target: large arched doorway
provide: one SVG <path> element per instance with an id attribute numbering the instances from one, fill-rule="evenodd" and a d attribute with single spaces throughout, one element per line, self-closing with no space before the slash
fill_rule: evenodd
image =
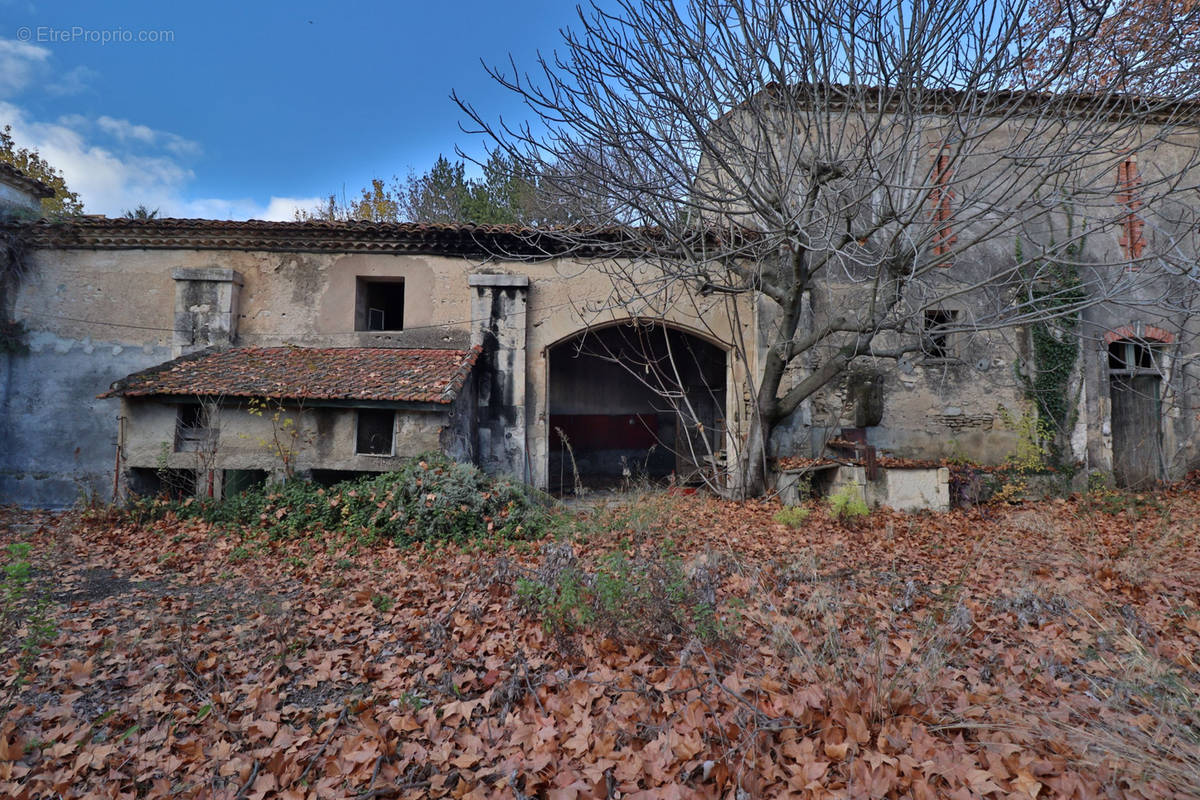
<path id="1" fill-rule="evenodd" d="M 586 330 L 552 346 L 549 351 L 549 420 L 548 487 L 553 491 L 571 491 L 578 483 L 590 489 L 614 486 L 637 478 L 664 479 L 673 476 L 678 483 L 696 483 L 718 474 L 723 457 L 725 439 L 726 351 L 701 337 L 657 322 L 635 321 Z"/>

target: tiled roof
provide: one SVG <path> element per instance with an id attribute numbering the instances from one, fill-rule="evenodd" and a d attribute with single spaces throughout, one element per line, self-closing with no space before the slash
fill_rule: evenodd
<path id="1" fill-rule="evenodd" d="M 513 225 L 459 225 L 416 223 L 378 223 L 366 221 L 339 221 L 278 222 L 257 220 L 239 221 L 164 218 L 151 220 L 81 217 L 64 220 L 40 221 L 19 226 L 31 247 L 98 249 L 205 249 L 302 252 L 364 252 L 463 255 L 493 255 L 504 252 L 523 257 L 546 257 L 577 250 L 577 243 L 561 241 L 552 232 Z M 597 241 L 620 242 L 620 229 L 614 228 L 596 232 Z"/>
<path id="2" fill-rule="evenodd" d="M 45 198 L 52 197 L 55 193 L 53 188 L 6 162 L 0 162 L 0 180 L 19 186 L 39 198 Z"/>
<path id="3" fill-rule="evenodd" d="M 481 351 L 477 346 L 469 350 L 350 348 L 260 347 L 203 350 L 133 374 L 117 382 L 102 397 L 125 396 L 215 396 L 347 401 L 352 400 L 449 404 L 456 398 Z"/>
<path id="4" fill-rule="evenodd" d="M 477 256 L 481 257 L 544 258 L 570 254 L 584 257 L 642 252 L 662 233 L 654 228 L 631 229 L 619 226 L 583 229 L 530 228 L 517 225 L 489 225 L 337 221 L 276 222 L 259 220 L 237 221 L 168 218 L 143 220 L 87 216 L 10 225 L 5 228 L 21 234 L 30 247 L 77 249 L 186 249 L 276 252 L 356 252 Z M 664 236 L 663 241 L 670 246 L 672 240 Z"/>

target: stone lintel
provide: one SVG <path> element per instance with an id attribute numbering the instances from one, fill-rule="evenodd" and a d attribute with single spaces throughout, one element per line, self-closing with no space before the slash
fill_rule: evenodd
<path id="1" fill-rule="evenodd" d="M 474 287 L 521 288 L 528 288 L 530 282 L 528 276 L 522 275 L 478 273 L 469 275 L 469 286 Z"/>
<path id="2" fill-rule="evenodd" d="M 244 285 L 244 278 L 237 270 L 226 268 L 174 268 L 172 272 L 172 278 L 177 281 L 193 281 L 232 282 L 239 286 Z"/>

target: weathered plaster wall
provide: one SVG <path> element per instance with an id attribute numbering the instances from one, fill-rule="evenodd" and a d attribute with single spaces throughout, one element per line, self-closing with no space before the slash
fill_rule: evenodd
<path id="1" fill-rule="evenodd" d="M 28 329 L 29 352 L 0 358 L 0 500 L 32 506 L 62 507 L 75 503 L 83 492 L 111 498 L 119 406 L 116 399 L 99 400 L 95 397 L 125 375 L 170 360 L 176 322 L 176 270 L 235 270 L 245 278 L 240 294 L 237 344 L 250 345 L 465 347 L 469 334 L 468 262 L 462 259 L 403 256 L 351 256 L 175 250 L 36 250 L 29 255 L 29 268 L 13 299 L 14 317 Z M 353 332 L 354 274 L 395 274 L 406 277 L 406 317 L 414 326 L 435 314 L 454 324 L 385 334 Z M 413 453 L 438 446 L 439 424 L 432 432 L 423 429 L 411 437 Z M 376 469 L 380 461 L 364 457 L 326 466 L 331 469 Z M 470 449 L 461 432 L 449 446 L 469 455 Z M 145 466 L 157 466 L 157 448 Z"/>
<path id="2" fill-rule="evenodd" d="M 638 317 L 658 318 L 725 348 L 744 348 L 751 364 L 727 358 L 728 447 L 740 447 L 750 398 L 745 375 L 758 371 L 757 312 L 743 299 L 692 295 L 684 286 L 651 302 L 613 306 L 613 294 L 629 294 L 627 285 L 616 287 L 605 265 L 561 259 L 509 263 L 443 256 L 172 250 L 38 250 L 14 301 L 15 315 L 30 331 L 30 353 L 2 359 L 3 405 L 0 409 L 0 497 L 25 504 L 62 505 L 76 500 L 79 482 L 97 492 L 111 491 L 118 402 L 94 398 L 123 375 L 168 360 L 175 327 L 176 269 L 229 269 L 241 275 L 235 343 L 242 345 L 465 347 L 495 320 L 490 293 L 484 306 L 470 275 L 506 273 L 529 279 L 523 309 L 503 308 L 513 397 L 500 405 L 524 409 L 524 417 L 506 422 L 502 433 L 520 437 L 519 458 L 497 467 L 546 486 L 549 443 L 550 346 L 590 327 Z M 1022 354 L 1018 334 L 995 333 L 957 340 L 954 362 L 930 363 L 918 356 L 901 363 L 879 362 L 884 375 L 882 424 L 869 431 L 870 441 L 899 455 L 925 457 L 966 454 L 984 461 L 999 461 L 1012 450 L 1014 434 L 997 423 L 1000 405 L 1017 414 L 1023 398 L 1016 374 Z M 397 332 L 354 331 L 356 281 L 363 276 L 405 280 L 405 330 Z M 783 427 L 791 452 L 808 452 L 827 430 L 854 424 L 840 385 L 816 398 Z M 420 449 L 439 444 L 471 456 L 479 444 L 462 415 L 477 412 L 465 409 L 455 419 L 412 434 Z M 1084 361 L 1090 427 L 1103 427 L 1104 404 L 1102 352 L 1097 349 Z M 1194 420 L 1182 404 L 1164 433 L 1169 446 L 1182 453 L 1195 438 Z M 846 302 L 833 288 L 812 298 L 812 324 Z M 322 468 L 363 470 L 375 467 L 329 455 Z M 1097 430 L 1089 428 L 1089 459 L 1102 464 L 1102 452 L 1093 443 Z M 967 281 L 979 266 L 964 265 L 952 278 Z M 157 466 L 158 449 L 138 456 L 146 466 Z M 352 427 L 328 439 L 352 443 Z M 797 370 L 815 368 L 823 354 L 816 353 Z M 989 257 L 1012 258 L 1004 242 Z M 958 300 L 962 313 L 972 313 L 972 297 Z M 740 303 L 736 325 L 727 303 Z M 1113 316 L 1112 327 L 1130 322 Z M 1176 396 L 1188 394 L 1182 382 Z"/>
<path id="3" fill-rule="evenodd" d="M 477 366 L 476 425 L 477 455 L 481 468 L 490 473 L 513 475 L 522 481 L 531 482 L 532 472 L 529 462 L 526 411 L 526 341 L 529 283 L 526 275 L 474 274 L 469 277 L 473 325 L 472 344 L 482 350 Z"/>
<path id="4" fill-rule="evenodd" d="M 11 185 L 4 180 L 0 180 L 0 215 L 5 214 L 36 216 L 41 216 L 41 199 L 29 193 L 27 189 Z"/>
<path id="5" fill-rule="evenodd" d="M 451 422 L 451 411 L 400 411 L 397 415 L 393 457 L 356 454 L 356 409 L 322 407 L 285 410 L 277 423 L 272 421 L 272 413 L 252 414 L 243 406 L 222 406 L 215 414 L 210 427 L 214 432 L 213 446 L 201 452 L 174 452 L 177 405 L 130 398 L 123 403 L 127 431 L 123 448 L 124 468 L 220 469 L 260 469 L 282 476 L 283 463 L 275 444 L 277 430 L 286 452 L 294 451 L 293 470 L 299 474 L 314 468 L 345 471 L 385 471 L 399 468 L 405 460 L 423 452 L 440 449 L 442 432 Z"/>
<path id="6" fill-rule="evenodd" d="M 118 401 L 95 398 L 119 377 L 170 359 L 174 283 L 170 277 L 170 260 L 165 264 L 125 258 L 122 252 L 34 251 L 28 255 L 28 268 L 13 298 L 13 315 L 28 331 L 26 352 L 0 357 L 0 499 L 29 506 L 66 507 L 88 493 L 107 500 L 112 496 L 118 409 Z"/>
<path id="7" fill-rule="evenodd" d="M 523 390 L 522 448 L 528 463 L 509 470 L 545 486 L 547 455 L 548 346 L 588 327 L 640 315 L 664 317 L 672 324 L 726 346 L 749 328 L 732 331 L 721 299 L 684 296 L 669 310 L 637 306 L 614 310 L 604 302 L 614 291 L 606 270 L 568 260 L 509 263 L 443 256 L 176 250 L 34 250 L 28 275 L 15 298 L 15 315 L 30 331 L 30 353 L 10 358 L 3 371 L 5 404 L 0 412 L 0 430 L 8 443 L 0 457 L 3 499 L 26 504 L 62 506 L 76 501 L 80 482 L 96 492 L 111 492 L 119 401 L 95 399 L 116 380 L 132 372 L 169 360 L 176 329 L 176 270 L 232 270 L 241 277 L 235 343 L 239 345 L 466 347 L 491 316 L 475 312 L 469 276 L 478 272 L 511 273 L 529 278 L 526 310 L 510 314 L 505 326 L 525 337 L 522 367 L 513 353 L 513 375 Z M 405 285 L 405 330 L 397 332 L 354 331 L 356 280 L 363 277 L 403 278 Z M 469 458 L 478 443 L 460 416 L 441 433 L 446 447 Z M 141 466 L 156 467 L 162 432 L 137 434 L 151 450 L 134 456 Z M 366 461 L 335 459 L 322 467 L 332 469 L 373 469 Z M 741 396 L 740 367 L 732 363 L 727 380 L 731 397 Z M 438 445 L 437 436 L 428 430 L 416 437 L 422 447 Z"/>
<path id="8" fill-rule="evenodd" d="M 103 500 L 111 499 L 117 428 L 118 403 L 96 398 L 114 379 L 171 358 L 170 345 L 67 337 L 36 329 L 28 336 L 28 352 L 0 356 L 0 501 L 59 509 L 91 495 Z"/>

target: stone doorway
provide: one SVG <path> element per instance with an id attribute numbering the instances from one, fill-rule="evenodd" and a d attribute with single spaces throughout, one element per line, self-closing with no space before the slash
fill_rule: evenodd
<path id="1" fill-rule="evenodd" d="M 1162 382 L 1161 356 L 1156 343 L 1138 339 L 1121 339 L 1110 343 L 1108 352 L 1111 407 L 1111 420 L 1114 480 L 1119 487 L 1135 489 L 1148 488 L 1163 478 L 1163 460 L 1161 426 Z"/>

